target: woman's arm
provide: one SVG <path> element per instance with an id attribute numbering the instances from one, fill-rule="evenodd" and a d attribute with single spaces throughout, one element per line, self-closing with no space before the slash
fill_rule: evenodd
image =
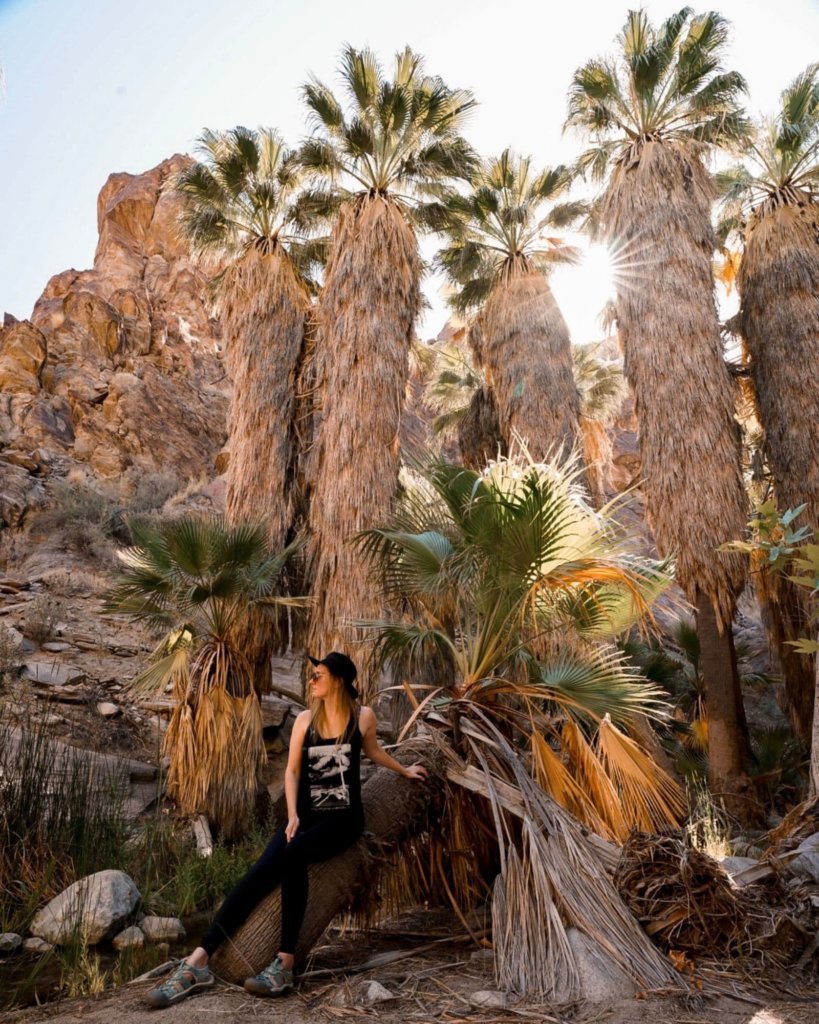
<path id="1" fill-rule="evenodd" d="M 362 736 L 362 749 L 364 754 L 374 763 L 396 772 L 403 777 L 418 780 L 424 780 L 427 776 L 427 770 L 420 764 L 405 766 L 401 764 L 380 747 L 377 736 L 377 725 L 375 715 L 371 708 L 362 706 L 360 716 L 360 728 Z"/>
<path id="2" fill-rule="evenodd" d="M 288 821 L 285 831 L 285 836 L 288 842 L 296 835 L 299 827 L 299 820 L 297 812 L 297 799 L 302 760 L 302 751 L 305 734 L 310 721 L 311 714 L 308 709 L 300 713 L 295 720 L 291 735 L 284 785 L 288 817 Z"/>

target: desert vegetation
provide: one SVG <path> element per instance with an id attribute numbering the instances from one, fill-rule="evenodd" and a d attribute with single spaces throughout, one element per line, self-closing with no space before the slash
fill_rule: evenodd
<path id="1" fill-rule="evenodd" d="M 359 663 L 362 697 L 390 718 L 398 754 L 421 758 L 434 776 L 430 800 L 409 799 L 401 783 L 376 772 L 364 788 L 371 837 L 332 862 L 342 886 L 314 881 L 300 955 L 348 905 L 353 883 L 371 892 L 356 910 L 377 918 L 376 905 L 446 904 L 473 939 L 493 944 L 497 984 L 515 994 L 574 999 L 583 994 L 570 934 L 577 929 L 641 988 L 686 993 L 699 956 L 751 972 L 810 963 L 811 902 L 776 882 L 739 897 L 715 859 L 749 848 L 792 853 L 815 815 L 819 780 L 819 649 L 817 642 L 819 463 L 819 71 L 814 64 L 792 80 L 771 118 L 755 121 L 745 109 L 746 80 L 728 62 L 728 24 L 720 14 L 683 8 L 659 24 L 631 10 L 609 53 L 580 65 L 567 85 L 566 128 L 579 142 L 575 162 L 541 169 L 512 148 L 484 157 L 468 141 L 475 96 L 430 73 L 421 55 L 405 47 L 388 67 L 370 49 L 343 48 L 336 88 L 311 76 L 300 89 L 311 133 L 292 146 L 273 128 L 204 129 L 196 156 L 175 178 L 179 237 L 209 270 L 233 385 L 227 424 L 224 516 L 173 507 L 174 482 L 162 476 L 103 486 L 74 478 L 57 485 L 34 527 L 99 570 L 118 557 L 101 613 L 145 627 L 157 644 L 129 685 L 130 700 L 165 699 L 172 711 L 161 742 L 165 812 L 126 829 L 114 779 L 103 792 L 72 761 L 54 790 L 36 781 L 52 752 L 39 732 L 15 740 L 15 757 L 0 764 L 3 929 L 24 932 L 39 904 L 78 878 L 113 866 L 132 873 L 147 908 L 184 914 L 214 905 L 262 843 L 266 825 L 254 808 L 266 757 L 260 700 L 273 689 L 271 657 L 347 649 Z M 575 347 L 549 281 L 553 267 L 583 259 L 569 230 L 608 245 L 615 273 L 607 343 Z M 217 964 L 228 979 L 271 958 L 281 906 L 275 893 L 258 907 Z M 421 235 L 436 239 L 435 266 L 447 276 L 452 319 L 442 340 L 425 346 L 415 338 L 422 297 Z M 27 642 L 52 642 L 65 605 L 97 580 L 54 575 L 28 609 Z M 633 401 L 639 472 L 614 488 L 610 435 L 627 402 Z M 741 638 L 742 606 L 761 602 L 772 653 L 761 671 Z M 739 292 L 740 313 L 725 326 L 714 294 L 717 244 Z M 795 916 L 804 935 L 772 953 L 757 907 L 768 900 L 773 921 Z M 217 839 L 208 859 L 192 848 L 186 824 L 204 814 Z M 0 677 L 14 675 L 19 639 L 0 625 Z M 423 437 L 406 444 L 402 430 L 416 383 Z M 758 711 L 780 683 L 785 720 Z M 743 448 L 739 418 L 755 430 L 753 460 Z M 726 358 L 728 338 L 740 339 L 739 363 Z M 668 900 L 643 892 L 650 872 Z M 713 915 L 722 930 L 690 923 Z M 479 911 L 491 922 L 475 935 Z"/>

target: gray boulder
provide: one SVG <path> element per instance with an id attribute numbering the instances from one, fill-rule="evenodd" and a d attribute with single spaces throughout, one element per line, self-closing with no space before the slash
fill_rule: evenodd
<path id="1" fill-rule="evenodd" d="M 638 991 L 638 985 L 612 960 L 607 956 L 582 932 L 575 928 L 568 928 L 567 935 L 574 956 L 579 977 L 579 993 L 573 995 L 566 985 L 564 992 L 558 991 L 554 999 L 556 1003 L 569 1002 L 578 998 L 581 1002 L 596 1003 L 620 999 L 632 999 Z"/>
<path id="2" fill-rule="evenodd" d="M 33 935 L 57 945 L 66 945 L 80 940 L 90 945 L 98 943 L 116 934 L 125 920 L 132 914 L 140 899 L 140 893 L 131 878 L 123 872 L 109 869 L 86 877 L 73 884 L 52 900 L 35 915 L 30 928 Z"/>

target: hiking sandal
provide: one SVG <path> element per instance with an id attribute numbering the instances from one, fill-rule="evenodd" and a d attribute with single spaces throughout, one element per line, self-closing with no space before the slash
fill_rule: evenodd
<path id="1" fill-rule="evenodd" d="M 213 986 L 215 982 L 215 978 L 207 966 L 198 968 L 182 960 L 167 980 L 146 995 L 146 1000 L 149 1006 L 156 1009 L 164 1008 L 192 994 L 196 991 Z"/>
<path id="2" fill-rule="evenodd" d="M 269 997 L 283 995 L 292 990 L 294 981 L 293 971 L 285 968 L 277 955 L 273 961 L 256 976 L 246 979 L 244 983 L 245 990 L 256 996 Z"/>

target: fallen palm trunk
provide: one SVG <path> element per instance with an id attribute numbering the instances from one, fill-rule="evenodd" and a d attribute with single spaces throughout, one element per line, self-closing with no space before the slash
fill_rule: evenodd
<path id="1" fill-rule="evenodd" d="M 423 830 L 430 804 L 429 785 L 403 779 L 384 768 L 377 770 L 362 788 L 367 835 L 352 848 L 329 862 L 311 866 L 309 870 L 309 901 L 296 952 L 297 961 L 303 961 L 333 919 L 359 900 L 375 879 L 377 858 L 404 839 Z M 256 973 L 271 961 L 278 949 L 281 927 L 281 897 L 279 887 L 256 907 L 246 922 L 215 954 L 212 963 L 216 975 L 237 983 Z M 418 749 L 406 748 L 398 758 L 407 764 L 419 759 Z M 434 761 L 429 750 L 424 760 L 428 763 Z"/>

